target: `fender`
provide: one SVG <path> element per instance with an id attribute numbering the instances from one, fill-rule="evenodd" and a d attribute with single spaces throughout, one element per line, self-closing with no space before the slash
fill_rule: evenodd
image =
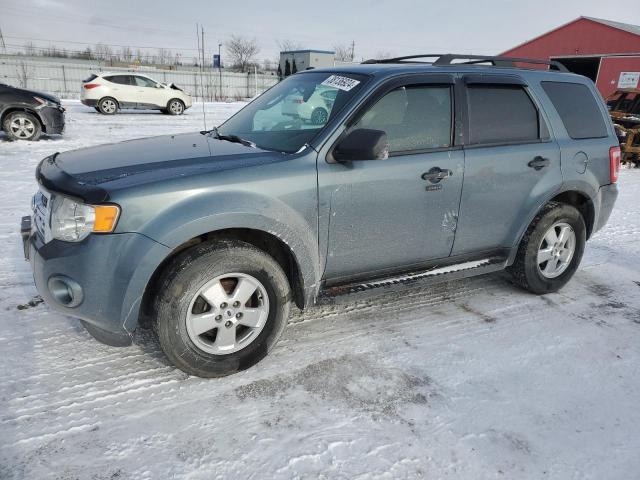
<path id="1" fill-rule="evenodd" d="M 519 245 L 530 224 L 543 206 L 557 196 L 563 193 L 574 191 L 585 195 L 590 201 L 594 208 L 594 224 L 596 224 L 599 213 L 600 207 L 598 192 L 589 181 L 579 179 L 568 180 L 562 183 L 561 188 L 547 195 L 528 215 L 519 230 L 516 237 L 517 241 L 512 245 L 507 264 L 511 265 L 515 259 Z"/>
<path id="2" fill-rule="evenodd" d="M 149 222 L 133 228 L 132 222 L 118 227 L 128 231 L 142 234 L 168 248 L 168 254 L 155 259 L 155 269 L 182 244 L 198 237 L 212 232 L 235 228 L 258 230 L 275 236 L 288 246 L 299 268 L 305 298 L 307 302 L 316 296 L 319 289 L 321 276 L 317 237 L 317 206 L 315 194 L 305 196 L 292 203 L 296 208 L 283 202 L 280 198 L 259 193 L 235 190 L 231 191 L 215 191 L 201 190 L 188 196 L 182 192 L 181 198 L 174 198 L 152 215 L 148 215 Z M 135 218 L 136 210 L 142 206 L 127 205 L 129 216 Z M 150 274 L 145 282 L 145 287 L 151 276 Z"/>

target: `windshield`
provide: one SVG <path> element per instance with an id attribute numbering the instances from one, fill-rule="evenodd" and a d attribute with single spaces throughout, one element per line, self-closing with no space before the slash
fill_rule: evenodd
<path id="1" fill-rule="evenodd" d="M 348 73 L 318 73 L 296 74 L 284 80 L 253 101 L 217 129 L 221 135 L 230 136 L 234 135 L 251 142 L 261 148 L 291 153 L 295 152 L 310 141 L 342 108 L 362 87 L 367 76 Z"/>

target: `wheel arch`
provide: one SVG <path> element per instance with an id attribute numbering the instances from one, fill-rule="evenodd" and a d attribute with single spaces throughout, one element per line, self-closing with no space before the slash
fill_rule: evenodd
<path id="1" fill-rule="evenodd" d="M 46 126 L 41 117 L 35 109 L 24 106 L 14 105 L 13 106 L 9 106 L 0 112 L 0 130 L 4 130 L 4 122 L 7 116 L 12 113 L 19 111 L 25 112 L 34 115 L 40 124 L 41 129 L 43 133 L 46 133 Z"/>
<path id="2" fill-rule="evenodd" d="M 302 310 L 308 302 L 304 275 L 298 258 L 292 248 L 282 239 L 273 233 L 253 228 L 238 228 L 234 227 L 210 231 L 189 239 L 183 242 L 172 250 L 159 264 L 151 276 L 144 290 L 141 303 L 140 314 L 140 323 L 148 325 L 152 320 L 151 318 L 153 301 L 156 296 L 160 278 L 171 261 L 182 252 L 198 244 L 211 241 L 229 239 L 240 240 L 250 244 L 272 256 L 283 269 L 291 286 L 294 302 Z"/>
<path id="3" fill-rule="evenodd" d="M 587 241 L 593 232 L 596 218 L 596 204 L 593 199 L 596 192 L 594 191 L 592 196 L 586 191 L 592 188 L 582 188 L 578 185 L 569 185 L 563 189 L 552 194 L 535 209 L 529 216 L 526 222 L 521 227 L 517 237 L 517 242 L 513 245 L 508 259 L 507 264 L 511 265 L 515 259 L 520 244 L 529 226 L 538 214 L 542 208 L 550 202 L 557 202 L 567 204 L 573 206 L 580 212 L 583 217 L 587 231 Z"/>

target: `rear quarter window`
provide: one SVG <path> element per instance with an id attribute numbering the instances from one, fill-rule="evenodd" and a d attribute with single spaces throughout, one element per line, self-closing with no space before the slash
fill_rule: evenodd
<path id="1" fill-rule="evenodd" d="M 571 139 L 584 139 L 608 137 L 608 132 L 604 119 L 592 92 L 588 87 L 582 84 L 563 82 L 552 82 L 546 81 L 541 83 L 544 90 L 556 109 Z"/>

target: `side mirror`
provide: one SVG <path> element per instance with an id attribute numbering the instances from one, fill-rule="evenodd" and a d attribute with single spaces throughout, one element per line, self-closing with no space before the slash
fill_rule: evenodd
<path id="1" fill-rule="evenodd" d="M 336 161 L 342 162 L 346 161 L 369 160 L 383 160 L 388 158 L 389 154 L 389 144 L 386 132 L 381 130 L 367 129 L 356 129 L 345 136 L 337 145 L 333 151 L 333 156 Z"/>

